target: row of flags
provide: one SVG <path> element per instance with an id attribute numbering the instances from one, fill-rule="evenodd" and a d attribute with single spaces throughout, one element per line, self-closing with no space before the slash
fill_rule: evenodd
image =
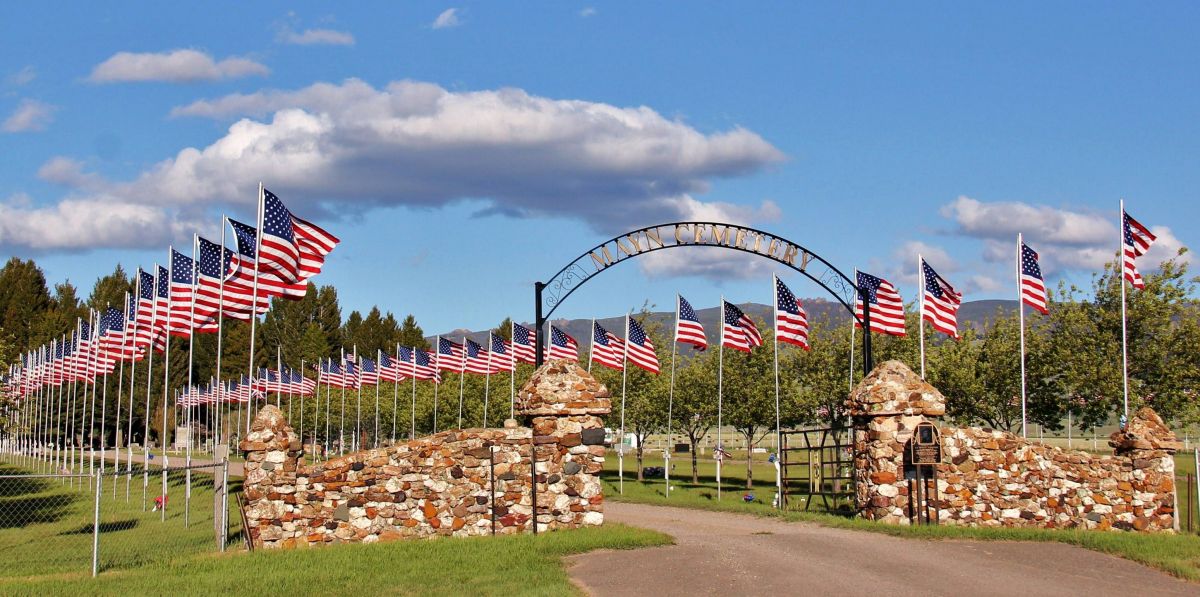
<path id="1" fill-rule="evenodd" d="M 222 220 L 233 232 L 236 250 L 194 234 L 191 257 L 172 247 L 168 249 L 166 266 L 156 265 L 148 270 L 139 267 L 134 277 L 134 293 L 128 294 L 124 305 L 91 311 L 87 320 L 79 319 L 74 331 L 21 355 L 19 364 L 10 367 L 5 386 L 17 395 L 26 395 L 42 385 L 56 385 L 72 380 L 89 383 L 114 371 L 119 362 L 143 360 L 149 347 L 164 352 L 168 335 L 189 338 L 194 334 L 218 332 L 222 317 L 244 320 L 266 312 L 273 296 L 296 300 L 304 297 L 309 279 L 320 272 L 327 257 L 340 241 L 336 236 L 293 214 L 276 195 L 262 188 L 259 197 L 259 224 L 255 227 L 227 217 Z"/>

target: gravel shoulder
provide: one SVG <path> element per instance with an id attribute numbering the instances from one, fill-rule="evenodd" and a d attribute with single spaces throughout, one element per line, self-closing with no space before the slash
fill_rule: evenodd
<path id="1" fill-rule="evenodd" d="M 660 531 L 674 536 L 677 545 L 629 551 L 600 551 L 568 558 L 572 579 L 591 595 L 726 595 L 733 594 L 840 595 L 1034 595 L 1145 596 L 1200 594 L 1200 587 L 1137 563 L 1064 544 L 1045 542 L 926 541 L 781 521 L 745 515 L 635 504 L 606 502 L 606 520 Z"/>

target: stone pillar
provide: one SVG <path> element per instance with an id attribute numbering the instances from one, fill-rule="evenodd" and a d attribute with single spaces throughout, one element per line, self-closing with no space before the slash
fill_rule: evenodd
<path id="1" fill-rule="evenodd" d="M 905 450 L 918 424 L 927 421 L 937 424 L 945 413 L 945 399 L 938 391 L 901 362 L 892 360 L 879 365 L 857 385 L 848 398 L 848 409 L 853 419 L 856 493 L 856 509 L 861 518 L 896 524 L 909 524 L 909 487 L 905 472 Z"/>
<path id="2" fill-rule="evenodd" d="M 296 476 L 301 450 L 300 439 L 287 423 L 283 413 L 274 404 L 262 407 L 252 423 L 250 433 L 239 443 L 245 459 L 243 489 L 247 502 L 246 517 L 253 547 L 276 547 L 293 538 L 294 529 L 285 529 L 286 502 L 294 500 Z"/>
<path id="3" fill-rule="evenodd" d="M 537 502 L 536 522 L 539 531 L 603 524 L 603 495 L 599 476 L 605 457 L 603 415 L 611 412 L 610 392 L 575 361 L 556 360 L 543 365 L 522 388 L 518 396 L 515 412 L 530 419 L 536 456 Z"/>
<path id="4" fill-rule="evenodd" d="M 1130 457 L 1133 472 L 1130 489 L 1135 497 L 1157 494 L 1157 508 L 1134 508 L 1132 525 L 1135 530 L 1178 530 L 1179 520 L 1175 507 L 1179 503 L 1175 483 L 1174 455 L 1183 445 L 1152 408 L 1143 407 L 1136 412 L 1124 430 L 1119 430 L 1110 436 L 1109 444 L 1114 450 L 1114 455 Z M 1135 504 L 1145 505 L 1148 500 L 1138 500 Z"/>

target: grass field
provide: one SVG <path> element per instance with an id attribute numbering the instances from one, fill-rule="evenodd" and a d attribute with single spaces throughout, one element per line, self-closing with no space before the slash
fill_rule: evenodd
<path id="1" fill-rule="evenodd" d="M 95 503 L 91 485 L 94 479 L 8 478 L 0 481 L 0 580 L 29 576 L 90 574 Z M 176 559 L 212 552 L 217 550 L 213 525 L 213 477 L 194 471 L 190 508 L 185 526 L 185 473 L 176 471 L 169 475 L 167 520 L 161 520 L 161 513 L 143 509 L 142 475 L 136 472 L 129 485 L 129 495 L 126 499 L 126 476 L 104 476 L 100 506 L 99 566 L 102 572 L 161 565 Z M 231 542 L 240 541 L 240 519 L 231 499 Z M 162 475 L 151 474 L 148 501 L 161 493 Z M 8 464 L 1 464 L 0 475 L 28 472 Z M 231 485 L 236 492 L 239 482 L 231 480 Z"/>

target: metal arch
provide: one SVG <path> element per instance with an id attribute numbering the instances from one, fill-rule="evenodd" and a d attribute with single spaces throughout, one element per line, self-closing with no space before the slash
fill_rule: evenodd
<path id="1" fill-rule="evenodd" d="M 578 288 L 595 276 L 620 263 L 638 256 L 669 248 L 698 247 L 708 246 L 744 252 L 766 258 L 786 266 L 800 273 L 824 289 L 839 302 L 864 330 L 869 330 L 870 318 L 870 302 L 864 299 L 863 317 L 859 317 L 849 301 L 862 295 L 861 289 L 842 272 L 822 257 L 803 246 L 778 235 L 750 227 L 727 223 L 704 221 L 681 221 L 643 227 L 609 239 L 582 253 L 553 275 L 549 283 L 535 282 L 536 363 L 540 366 L 543 360 L 543 326 L 552 313 Z M 704 227 L 724 227 L 727 235 L 731 228 L 775 239 L 794 247 L 805 256 L 802 268 L 777 257 L 734 244 L 720 243 L 716 244 L 679 242 L 668 244 L 660 241 L 657 247 L 653 246 L 630 253 L 618 250 L 618 257 L 588 273 L 583 265 L 589 257 L 595 260 L 597 252 L 610 256 L 606 246 L 613 244 L 620 246 L 619 242 L 654 229 L 657 234 L 661 228 L 676 228 L 681 225 Z M 863 334 L 863 353 L 865 371 L 871 370 L 870 332 Z M 827 268 L 819 278 L 806 270 L 814 260 Z M 557 293 L 552 296 L 549 311 L 543 313 L 544 294 L 547 289 Z M 840 288 L 842 295 L 835 291 L 831 285 Z"/>

